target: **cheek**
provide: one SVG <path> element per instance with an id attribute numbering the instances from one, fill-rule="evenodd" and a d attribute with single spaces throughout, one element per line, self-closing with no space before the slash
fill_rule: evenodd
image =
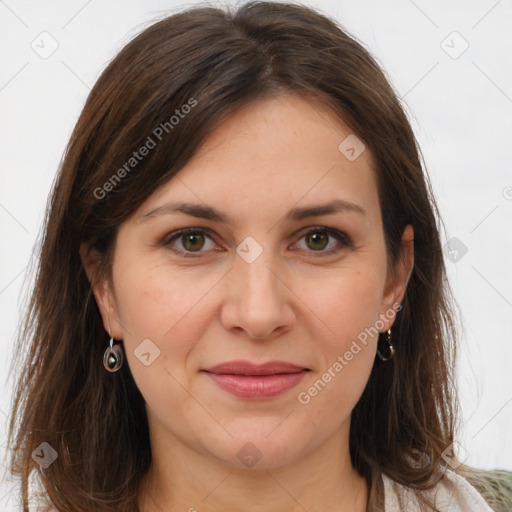
<path id="1" fill-rule="evenodd" d="M 136 342 L 138 338 L 154 338 L 155 342 L 178 337 L 176 333 L 186 331 L 196 324 L 199 328 L 198 313 L 205 302 L 202 302 L 218 281 L 218 275 L 205 271 L 201 273 L 193 269 L 188 272 L 186 268 L 179 270 L 169 268 L 164 264 L 142 266 L 134 262 L 120 260 L 115 277 L 116 293 L 119 317 L 131 341 Z"/>
<path id="2" fill-rule="evenodd" d="M 379 266 L 367 266 L 364 271 L 357 268 L 345 269 L 340 274 L 338 279 L 330 279 L 324 284 L 322 294 L 309 293 L 311 309 L 320 312 L 319 316 L 325 324 L 322 337 L 317 337 L 317 350 L 321 355 L 320 382 L 316 387 L 320 390 L 327 387 L 332 391 L 323 395 L 336 395 L 329 398 L 339 402 L 338 405 L 354 405 L 365 386 L 373 365 L 376 349 L 377 333 L 375 327 L 382 299 L 383 278 Z"/>
<path id="3" fill-rule="evenodd" d="M 302 291 L 302 296 L 307 297 L 307 306 L 322 322 L 323 326 L 320 327 L 323 343 L 323 349 L 329 351 L 331 358 L 334 353 L 344 352 L 350 347 L 352 340 L 357 339 L 360 334 L 368 331 L 378 319 L 382 300 L 382 292 L 384 284 L 384 278 L 378 265 L 373 267 L 369 265 L 363 268 L 359 267 L 345 268 L 323 280 L 319 279 L 315 281 L 315 289 L 311 289 L 306 284 Z"/>
<path id="4" fill-rule="evenodd" d="M 318 321 L 312 322 L 310 335 L 315 341 L 315 351 L 317 355 L 317 366 L 307 381 L 301 386 L 297 397 L 300 404 L 305 407 L 305 413 L 311 418 L 321 418 L 327 429 L 332 428 L 349 415 L 365 388 L 375 360 L 377 335 L 374 328 L 381 303 L 384 278 L 384 267 L 377 262 L 373 265 L 345 267 L 328 279 L 315 279 L 316 285 L 320 285 L 316 292 L 303 288 L 302 293 L 308 298 L 307 305 L 320 319 L 322 325 L 317 330 Z"/>
<path id="5" fill-rule="evenodd" d="M 208 304 L 208 293 L 212 291 L 220 276 L 212 273 L 194 277 L 191 272 L 171 272 L 164 264 L 143 268 L 120 258 L 117 264 L 114 280 L 116 292 L 118 314 L 124 333 L 123 342 L 128 363 L 138 387 L 148 402 L 152 402 L 151 397 L 160 397 L 164 388 L 170 397 L 179 395 L 179 383 L 186 385 L 188 377 L 186 369 L 189 354 L 203 334 L 211 320 L 205 308 Z M 139 357 L 149 352 L 149 356 Z M 145 347 L 143 351 L 138 347 Z"/>

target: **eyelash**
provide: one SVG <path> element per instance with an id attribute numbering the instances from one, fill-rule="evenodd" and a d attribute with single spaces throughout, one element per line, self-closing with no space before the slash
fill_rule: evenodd
<path id="1" fill-rule="evenodd" d="M 307 251 L 311 252 L 313 257 L 322 257 L 329 256 L 338 252 L 345 247 L 354 247 L 350 239 L 346 234 L 331 228 L 321 227 L 313 227 L 301 235 L 300 239 L 314 233 L 322 233 L 333 237 L 341 243 L 343 247 L 340 247 L 326 251 Z M 208 252 L 206 251 L 185 251 L 172 246 L 173 241 L 187 235 L 203 234 L 213 240 L 209 233 L 210 231 L 204 228 L 187 228 L 170 234 L 162 241 L 162 245 L 170 247 L 172 251 L 180 256 L 193 258 L 198 257 L 201 252 Z M 314 254 L 316 252 L 319 254 Z"/>

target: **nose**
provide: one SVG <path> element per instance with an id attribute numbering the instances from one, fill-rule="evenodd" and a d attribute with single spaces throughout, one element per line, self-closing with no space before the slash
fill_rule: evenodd
<path id="1" fill-rule="evenodd" d="M 221 320 L 224 327 L 228 330 L 243 331 L 253 339 L 266 339 L 290 329 L 295 317 L 291 301 L 294 295 L 287 284 L 287 271 L 264 252 L 252 263 L 248 263 L 236 255 L 234 267 L 227 277 L 226 295 L 222 310 Z"/>

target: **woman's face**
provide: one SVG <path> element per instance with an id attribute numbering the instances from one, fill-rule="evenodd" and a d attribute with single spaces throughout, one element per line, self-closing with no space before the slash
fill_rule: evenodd
<path id="1" fill-rule="evenodd" d="M 335 435 L 347 440 L 351 413 L 366 385 L 376 354 L 376 330 L 384 332 L 392 325 L 396 304 L 401 301 L 412 263 L 411 257 L 392 279 L 388 279 L 384 237 L 376 182 L 371 156 L 327 108 L 292 95 L 260 101 L 240 111 L 214 131 L 198 153 L 174 178 L 154 192 L 118 231 L 113 262 L 112 285 L 96 288 L 97 301 L 110 306 L 110 315 L 102 308 L 104 324 L 115 338 L 123 340 L 127 363 L 145 400 L 153 439 L 162 439 L 235 467 L 271 468 L 294 461 L 316 451 Z M 183 229 L 194 229 L 192 236 L 177 233 Z M 214 366 L 235 362 L 221 369 Z"/>

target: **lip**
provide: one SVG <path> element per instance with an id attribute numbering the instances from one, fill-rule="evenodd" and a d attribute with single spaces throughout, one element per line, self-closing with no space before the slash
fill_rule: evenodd
<path id="1" fill-rule="evenodd" d="M 203 370 L 215 374 L 225 374 L 251 376 L 266 376 L 270 375 L 295 373 L 303 370 L 307 370 L 307 368 L 283 361 L 271 361 L 260 364 L 255 364 L 249 361 L 241 360 L 235 360 L 233 361 L 225 362 Z"/>
<path id="2" fill-rule="evenodd" d="M 248 361 L 230 361 L 212 367 L 202 371 L 222 389 L 235 396 L 243 398 L 260 399 L 275 397 L 296 386 L 310 369 L 282 361 L 272 361 L 262 364 L 255 364 Z"/>

